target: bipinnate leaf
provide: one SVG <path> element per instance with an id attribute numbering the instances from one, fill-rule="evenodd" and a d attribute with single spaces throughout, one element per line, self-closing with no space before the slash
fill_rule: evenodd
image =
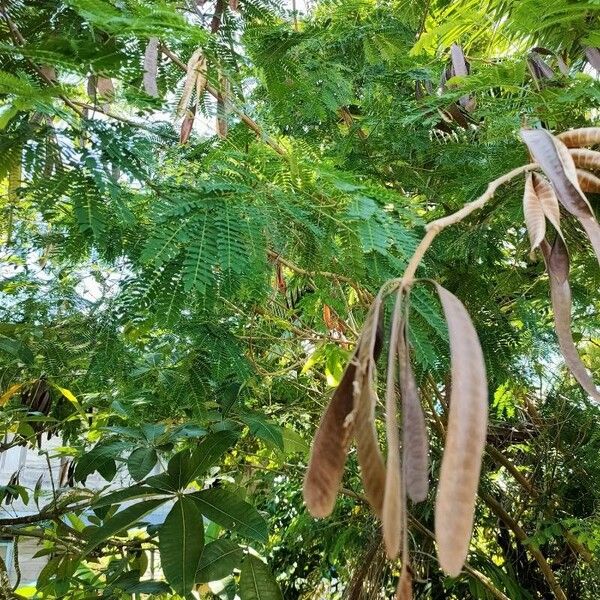
<path id="1" fill-rule="evenodd" d="M 530 171 L 526 177 L 523 199 L 523 209 L 525 222 L 530 240 L 531 248 L 531 253 L 538 247 L 545 236 L 546 222 L 542 205 L 535 190 L 533 182 L 533 175 Z"/>
<path id="2" fill-rule="evenodd" d="M 420 403 L 419 394 L 410 358 L 410 349 L 408 343 L 408 324 L 404 323 L 404 330 L 401 330 L 398 342 L 398 352 L 400 372 L 402 407 L 403 456 L 405 483 L 405 487 L 408 495 L 413 502 L 423 502 L 428 495 L 429 477 L 428 437 L 424 414 Z"/>
<path id="3" fill-rule="evenodd" d="M 143 83 L 145 92 L 149 95 L 154 97 L 158 97 L 157 77 L 158 72 L 157 68 L 158 60 L 158 47 L 159 41 L 157 37 L 151 37 L 146 46 L 144 57 L 144 68 Z"/>
<path id="4" fill-rule="evenodd" d="M 590 193 L 600 193 L 600 178 L 593 174 L 585 170 L 577 169 L 577 175 L 580 186 L 582 191 Z"/>
<path id="5" fill-rule="evenodd" d="M 268 566 L 259 558 L 251 554 L 247 554 L 242 563 L 239 584 L 239 595 L 241 600 L 283 600 L 283 596 L 276 580 Z"/>
<path id="6" fill-rule="evenodd" d="M 440 566 L 449 576 L 458 576 L 466 559 L 472 531 L 476 498 L 482 459 L 486 436 L 488 407 L 486 372 L 482 351 L 475 329 L 469 316 L 461 301 L 440 285 L 436 285 L 448 326 L 450 343 L 452 385 L 446 437 L 435 507 L 435 529 Z"/>
<path id="7" fill-rule="evenodd" d="M 193 500 L 183 495 L 174 504 L 159 531 L 159 547 L 162 569 L 169 584 L 180 596 L 185 597 L 192 589 L 196 580 L 196 574 L 204 544 L 204 532 L 202 516 Z"/>
<path id="8" fill-rule="evenodd" d="M 569 259 L 566 247 L 562 239 L 557 237 L 552 247 L 544 240 L 541 247 L 549 276 L 551 299 L 554 316 L 555 328 L 561 352 L 569 369 L 575 378 L 586 392 L 597 401 L 600 401 L 600 393 L 580 358 L 572 337 L 571 324 L 571 292 L 568 279 L 569 271 Z"/>
<path id="9" fill-rule="evenodd" d="M 395 380 L 398 349 L 398 340 L 403 323 L 400 317 L 403 291 L 401 288 L 397 294 L 393 314 L 390 332 L 390 339 L 387 368 L 385 408 L 386 414 L 385 422 L 386 426 L 387 450 L 387 457 L 385 487 L 382 512 L 382 523 L 383 537 L 387 555 L 390 559 L 394 559 L 398 554 L 400 547 L 402 524 L 402 507 L 401 468 Z"/>
<path id="10" fill-rule="evenodd" d="M 321 420 L 314 439 L 310 454 L 309 462 L 303 485 L 303 495 L 309 512 L 316 517 L 325 517 L 331 513 L 341 481 L 349 444 L 354 431 L 353 419 L 354 401 L 354 382 L 356 374 L 357 357 L 365 340 L 364 333 L 358 341 L 356 349 L 346 368 L 340 383 L 335 391 Z M 378 319 L 373 356 L 375 361 L 381 350 L 383 333 L 381 320 Z"/>
<path id="11" fill-rule="evenodd" d="M 574 148 L 590 146 L 600 144 L 600 127 L 587 127 L 566 131 L 556 136 L 569 148 Z"/>

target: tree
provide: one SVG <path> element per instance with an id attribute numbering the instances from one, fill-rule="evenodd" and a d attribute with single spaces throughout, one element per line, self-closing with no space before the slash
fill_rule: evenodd
<path id="1" fill-rule="evenodd" d="M 0 351 L 3 450 L 21 444 L 65 459 L 65 479 L 50 492 L 21 485 L 18 474 L 3 490 L 7 513 L 0 517 L 1 535 L 40 539 L 49 562 L 37 582 L 38 598 L 185 596 L 196 586 L 206 596 L 254 598 L 391 597 L 402 566 L 385 560 L 381 534 L 361 489 L 357 459 L 352 452 L 333 516 L 314 522 L 300 498 L 308 447 L 328 398 L 340 381 L 381 284 L 403 275 L 429 224 L 479 197 L 491 181 L 530 162 L 518 136 L 520 128 L 558 132 L 598 124 L 598 8 L 589 2 L 405 2 L 321 2 L 304 15 L 265 1 L 197 3 L 54 0 L 35 6 L 16 1 L 1 3 L 0 148 L 2 267 Z M 495 598 L 596 597 L 598 592 L 598 409 L 563 364 L 557 345 L 544 262 L 529 253 L 522 209 L 525 169 L 476 212 L 437 235 L 416 274 L 438 281 L 465 304 L 481 343 L 487 376 L 490 418 L 467 565 L 460 576 L 447 579 L 439 570 L 432 538 L 434 491 L 407 516 L 414 596 Z M 437 488 L 450 383 L 449 334 L 442 307 L 431 289 L 413 287 L 407 336 L 430 437 L 430 488 Z M 560 227 L 569 250 L 575 343 L 585 367 L 598 373 L 598 265 L 576 220 L 564 214 Z M 146 559 L 157 548 L 164 576 L 147 579 Z M 25 518 L 9 512 L 17 495 L 35 511 Z M 388 325 L 393 317 L 390 302 L 381 307 Z M 47 436 L 61 439 L 57 448 L 48 450 Z M 597 213 L 597 195 L 589 191 L 590 208 Z M 378 422 L 375 441 L 384 440 L 385 430 Z M 158 509 L 163 522 L 147 524 Z M 90 485 L 100 476 L 107 486 Z"/>

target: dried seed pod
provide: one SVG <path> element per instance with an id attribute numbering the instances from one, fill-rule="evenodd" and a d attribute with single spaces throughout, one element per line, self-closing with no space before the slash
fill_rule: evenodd
<path id="1" fill-rule="evenodd" d="M 404 326 L 401 316 L 401 308 L 403 291 L 401 287 L 397 292 L 390 332 L 390 341 L 387 368 L 386 389 L 386 401 L 385 405 L 386 415 L 387 458 L 385 488 L 382 515 L 382 521 L 383 537 L 387 555 L 390 559 L 394 559 L 399 553 L 402 528 L 402 503 L 401 468 L 395 382 L 396 378 L 396 366 L 398 347 L 398 341 Z"/>
<path id="2" fill-rule="evenodd" d="M 552 248 L 545 239 L 541 246 L 549 277 L 552 304 L 554 316 L 555 327 L 561 352 L 570 371 L 585 391 L 596 400 L 600 402 L 600 393 L 580 358 L 572 337 L 571 324 L 571 293 L 568 279 L 569 271 L 569 259 L 566 247 L 561 237 L 557 236 Z"/>
<path id="3" fill-rule="evenodd" d="M 325 517 L 331 513 L 342 478 L 348 447 L 354 431 L 355 410 L 354 401 L 354 383 L 358 362 L 357 358 L 367 340 L 367 334 L 371 333 L 370 324 L 373 320 L 372 312 L 367 319 L 366 325 L 360 338 L 353 356 L 347 366 L 340 383 L 334 393 L 322 418 L 314 439 L 303 488 L 304 499 L 310 513 L 316 517 Z M 374 361 L 381 352 L 383 333 L 382 315 L 376 314 L 375 319 L 376 326 L 372 355 Z"/>
<path id="4" fill-rule="evenodd" d="M 403 564 L 397 588 L 396 595 L 396 600 L 413 600 L 412 587 L 412 577 L 410 571 L 410 569 Z M 407 557 L 405 557 L 406 562 Z"/>
<path id="5" fill-rule="evenodd" d="M 158 97 L 157 77 L 158 71 L 158 47 L 159 41 L 157 37 L 151 37 L 146 46 L 144 57 L 144 68 L 143 83 L 145 92 L 149 95 L 154 97 Z"/>
<path id="6" fill-rule="evenodd" d="M 544 215 L 550 222 L 560 235 L 562 235 L 560 223 L 560 210 L 558 200 L 551 184 L 542 176 L 536 173 L 532 173 L 532 179 L 534 190 L 540 202 Z"/>
<path id="7" fill-rule="evenodd" d="M 589 172 L 581 169 L 577 169 L 577 175 L 580 186 L 583 191 L 589 193 L 600 193 L 600 178 Z"/>
<path id="8" fill-rule="evenodd" d="M 575 165 L 584 169 L 595 170 L 600 170 L 600 152 L 592 150 L 580 148 L 574 148 L 569 151 Z"/>
<path id="9" fill-rule="evenodd" d="M 458 298 L 442 287 L 436 284 L 448 326 L 450 341 L 452 386 L 446 439 L 435 506 L 435 529 L 440 566 L 449 576 L 458 576 L 466 559 L 472 531 L 476 498 L 487 427 L 488 399 L 487 383 L 482 350 L 474 327 L 466 310 Z"/>
<path id="10" fill-rule="evenodd" d="M 184 86 L 176 113 L 179 117 L 184 113 L 188 106 L 198 77 L 205 67 L 205 60 L 202 54 L 202 49 L 198 48 L 192 55 L 188 61 L 187 66 L 186 80 L 185 81 Z"/>
<path id="11" fill-rule="evenodd" d="M 180 132 L 180 143 L 183 144 L 187 143 L 192 131 L 195 117 L 195 112 L 196 108 L 194 105 L 192 108 L 187 110 L 183 119 Z"/>
<path id="12" fill-rule="evenodd" d="M 426 500 L 429 483 L 428 477 L 429 467 L 428 447 L 429 445 L 425 419 L 419 398 L 419 394 L 410 358 L 410 349 L 408 343 L 408 321 L 406 320 L 400 332 L 398 343 L 398 352 L 400 372 L 402 407 L 403 458 L 406 492 L 414 503 Z"/>
<path id="13" fill-rule="evenodd" d="M 383 505 L 386 475 L 386 469 L 379 445 L 375 424 L 375 408 L 378 400 L 375 388 L 374 375 L 375 371 L 374 348 L 376 343 L 378 324 L 382 314 L 381 301 L 378 297 L 374 303 L 372 312 L 366 322 L 363 331 L 365 342 L 357 351 L 357 369 L 353 387 L 354 397 L 354 409 L 350 417 L 353 421 L 357 448 L 357 456 L 366 497 L 376 515 L 381 515 Z"/>
<path id="14" fill-rule="evenodd" d="M 534 187 L 533 180 L 533 175 L 530 171 L 526 177 L 523 200 L 523 209 L 525 222 L 530 240 L 531 250 L 531 254 L 540 245 L 541 241 L 545 238 L 546 222 L 542 205 Z"/>
<path id="15" fill-rule="evenodd" d="M 591 66 L 600 74 L 600 49 L 596 47 L 586 47 L 584 51 L 587 59 Z"/>
<path id="16" fill-rule="evenodd" d="M 562 133 L 556 136 L 569 148 L 582 147 L 600 144 L 600 127 L 589 127 L 571 130 Z"/>

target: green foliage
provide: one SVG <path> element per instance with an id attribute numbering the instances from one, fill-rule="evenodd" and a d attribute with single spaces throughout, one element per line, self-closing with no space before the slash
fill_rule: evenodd
<path id="1" fill-rule="evenodd" d="M 225 3 L 54 0 L 31 4 L 17 0 L 1 6 L 0 37 L 0 430 L 3 451 L 27 451 L 64 465 L 62 481 L 28 486 L 18 472 L 3 484 L 0 535 L 40 539 L 39 555 L 49 558 L 35 585 L 35 598 L 171 598 L 197 591 L 202 598 L 390 598 L 395 591 L 396 567 L 385 563 L 376 525 L 355 495 L 361 485 L 353 452 L 335 513 L 325 521 L 310 520 L 302 504 L 301 489 L 310 440 L 332 387 L 339 381 L 374 294 L 384 280 L 400 276 L 422 236 L 425 223 L 454 211 L 483 193 L 489 181 L 527 160 L 516 131 L 524 124 L 561 131 L 571 127 L 597 125 L 600 87 L 583 48 L 598 47 L 598 2 L 566 0 L 388 2 L 324 0 L 301 16 L 265 0 Z M 521 205 L 522 181 L 501 189 L 485 209 L 438 236 L 418 274 L 438 280 L 466 303 L 482 342 L 490 386 L 491 422 L 469 571 L 453 581 L 443 579 L 432 556 L 432 498 L 414 510 L 410 526 L 415 598 L 541 598 L 552 594 L 530 548 L 539 548 L 568 598 L 598 598 L 599 518 L 598 413 L 563 368 L 552 327 L 547 284 L 539 261 L 529 259 Z M 443 420 L 450 385 L 447 331 L 438 302 L 426 286 L 415 286 L 410 295 L 410 337 L 418 382 L 431 429 L 432 479 L 435 483 L 443 444 L 435 425 Z M 562 221 L 572 263 L 575 337 L 589 371 L 599 372 L 598 268 L 577 227 L 565 215 Z M 197 97 L 195 126 L 187 143 L 180 143 L 181 118 L 175 116 L 188 60 L 199 47 L 207 61 L 208 88 Z M 453 42 L 464 46 L 471 72 L 438 85 Z M 144 91 L 144 53 L 150 38 L 159 37 L 156 98 Z M 223 90 L 227 78 L 226 137 L 213 136 L 216 95 Z M 533 78 L 526 59 L 539 46 L 554 74 L 548 79 Z M 89 77 L 111 77 L 114 93 L 88 95 Z M 473 112 L 452 116 L 450 109 L 466 94 L 477 100 Z M 511 531 L 511 519 L 526 533 L 525 542 Z M 24 504 L 30 523 L 13 520 Z M 157 551 L 163 571 L 149 572 Z M 510 520 L 493 510 L 495 498 Z M 597 213 L 598 195 L 589 195 Z"/>

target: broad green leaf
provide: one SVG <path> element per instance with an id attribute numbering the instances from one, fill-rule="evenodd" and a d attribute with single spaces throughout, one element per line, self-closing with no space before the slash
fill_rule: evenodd
<path id="1" fill-rule="evenodd" d="M 177 593 L 184 596 L 191 591 L 194 585 L 197 571 L 204 544 L 204 533 L 202 517 L 195 502 L 183 495 L 173 506 L 159 532 L 159 546 L 162 568 L 168 582 Z"/>
<path id="2" fill-rule="evenodd" d="M 147 514 L 152 512 L 168 499 L 155 499 L 136 503 L 129 507 L 122 510 L 111 517 L 99 528 L 90 528 L 84 532 L 88 537 L 88 543 L 85 550 L 86 553 L 105 540 L 119 533 L 132 527 Z"/>
<path id="3" fill-rule="evenodd" d="M 234 569 L 238 568 L 242 560 L 243 554 L 242 550 L 238 545 L 227 539 L 219 539 L 210 543 L 205 546 L 201 556 L 196 575 L 196 582 L 200 583 L 219 580 L 231 574 Z"/>
<path id="4" fill-rule="evenodd" d="M 154 467 L 158 459 L 156 451 L 154 448 L 141 447 L 133 451 L 129 457 L 127 463 L 128 471 L 134 480 L 138 481 L 146 477 Z"/>
<path id="5" fill-rule="evenodd" d="M 306 455 L 309 450 L 309 446 L 305 440 L 296 432 L 292 429 L 287 427 L 282 428 L 282 432 L 284 451 L 285 455 L 290 454 L 299 453 Z"/>
<path id="6" fill-rule="evenodd" d="M 239 583 L 239 593 L 241 600 L 284 600 L 280 588 L 268 566 L 259 558 L 251 554 L 247 554 L 242 562 L 241 573 Z"/>
<path id="7" fill-rule="evenodd" d="M 93 504 L 93 508 L 97 508 L 119 504 L 126 501 L 149 496 L 156 496 L 159 492 L 155 489 L 151 487 L 140 485 L 134 485 L 126 489 L 116 491 L 100 498 Z"/>
<path id="8" fill-rule="evenodd" d="M 251 434 L 256 436 L 263 440 L 269 446 L 282 451 L 284 450 L 283 436 L 282 437 L 281 427 L 275 424 L 265 420 L 260 417 L 252 415 L 245 415 L 240 418 L 248 425 Z"/>
<path id="9" fill-rule="evenodd" d="M 130 448 L 130 444 L 126 442 L 113 441 L 108 443 L 100 443 L 77 459 L 74 476 L 77 481 L 82 481 L 95 471 L 106 473 L 107 468 L 112 472 L 111 463 L 114 467 L 114 459 L 120 456 L 123 451 Z"/>
<path id="10" fill-rule="evenodd" d="M 201 513 L 209 519 L 245 537 L 265 543 L 268 538 L 268 530 L 267 523 L 254 507 L 223 488 L 213 488 L 194 493 L 189 496 L 195 500 Z"/>
<path id="11" fill-rule="evenodd" d="M 203 438 L 197 448 L 193 451 L 191 456 L 192 470 L 191 480 L 195 479 L 206 472 L 211 467 L 215 465 L 221 457 L 230 447 L 234 445 L 238 437 L 236 432 L 229 430 L 224 430 L 209 434 Z"/>

